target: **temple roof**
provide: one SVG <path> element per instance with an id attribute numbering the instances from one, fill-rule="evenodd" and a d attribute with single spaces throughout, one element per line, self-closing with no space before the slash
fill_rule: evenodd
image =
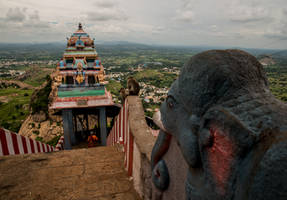
<path id="1" fill-rule="evenodd" d="M 94 42 L 86 32 L 84 31 L 81 23 L 79 23 L 78 28 L 71 36 L 68 40 L 67 46 L 70 47 L 76 47 L 80 48 L 87 47 L 94 47 Z"/>

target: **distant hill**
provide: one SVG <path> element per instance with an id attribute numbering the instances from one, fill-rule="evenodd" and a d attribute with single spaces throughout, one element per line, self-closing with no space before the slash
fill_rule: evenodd
<path id="1" fill-rule="evenodd" d="M 199 53 L 203 51 L 214 49 L 240 49 L 246 51 L 255 56 L 258 57 L 262 55 L 270 55 L 276 62 L 283 63 L 287 63 L 287 50 L 261 49 L 230 47 L 206 46 L 178 46 L 150 45 L 130 42 L 124 41 L 96 41 L 96 48 L 100 55 L 108 55 L 116 53 L 120 55 L 125 56 L 127 51 L 140 50 L 145 50 L 170 51 L 177 51 L 178 53 L 193 52 L 193 54 Z M 19 61 L 24 60 L 58 60 L 61 58 L 67 44 L 63 43 L 26 43 L 16 44 L 4 43 L 0 43 L 0 59 L 14 59 Z"/>
<path id="2" fill-rule="evenodd" d="M 60 59 L 65 48 L 65 44 L 63 43 L 57 43 L 35 44 L 28 44 L 30 43 L 16 44 L 12 43 L 12 44 L 5 43 L 1 43 L 0 46 L 0 59 L 14 59 L 18 61 L 29 60 L 33 61 L 34 60 L 51 60 Z"/>
<path id="3" fill-rule="evenodd" d="M 287 67 L 287 50 L 284 50 L 276 52 L 271 55 L 272 57 L 273 58 L 279 63 L 283 65 L 286 65 Z"/>

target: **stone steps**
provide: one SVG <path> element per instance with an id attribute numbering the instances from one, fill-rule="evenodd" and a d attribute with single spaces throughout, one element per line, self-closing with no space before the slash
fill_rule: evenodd
<path id="1" fill-rule="evenodd" d="M 65 200 L 108 199 L 119 199 L 128 200 L 139 199 L 128 176 L 123 166 L 123 154 L 117 151 L 115 147 L 97 147 L 93 148 L 77 149 L 73 150 L 48 153 L 30 154 L 26 155 L 6 156 L 0 157 L 0 200 L 51 200 Z"/>

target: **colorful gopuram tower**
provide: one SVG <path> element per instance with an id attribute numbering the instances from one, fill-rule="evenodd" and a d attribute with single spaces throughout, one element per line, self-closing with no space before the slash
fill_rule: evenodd
<path id="1" fill-rule="evenodd" d="M 112 101 L 112 97 L 109 91 L 107 91 L 104 85 L 104 76 L 105 74 L 103 65 L 102 65 L 95 48 L 94 40 L 83 30 L 81 23 L 79 23 L 78 30 L 72 34 L 70 38 L 67 38 L 67 47 L 61 60 L 58 64 L 56 74 L 54 85 L 56 86 L 53 95 L 53 100 L 50 109 L 56 110 L 56 113 L 62 113 L 65 142 L 65 149 L 71 149 L 73 145 L 77 144 L 80 141 L 77 128 L 78 126 L 79 120 L 77 120 L 77 115 L 84 115 L 88 128 L 84 134 L 89 135 L 88 115 L 92 114 L 97 115 L 99 120 L 97 123 L 100 128 L 100 133 L 96 134 L 100 137 L 101 144 L 106 146 L 107 128 L 107 113 L 114 117 L 114 110 L 118 110 Z M 83 131 L 80 132 L 83 136 Z"/>

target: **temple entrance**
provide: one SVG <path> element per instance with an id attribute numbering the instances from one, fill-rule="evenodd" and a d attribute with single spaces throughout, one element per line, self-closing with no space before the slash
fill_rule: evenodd
<path id="1" fill-rule="evenodd" d="M 93 76 L 88 76 L 88 84 L 95 84 L 95 77 Z"/>
<path id="2" fill-rule="evenodd" d="M 72 76 L 66 76 L 66 84 L 74 84 L 74 80 Z"/>
<path id="3" fill-rule="evenodd" d="M 94 146 L 106 146 L 106 139 L 108 136 L 109 130 L 113 125 L 114 117 L 117 116 L 120 110 L 120 107 L 114 106 L 106 106 L 108 107 L 86 108 L 77 108 L 65 110 L 62 110 L 63 124 L 64 129 L 65 145 L 65 149 L 80 148 L 84 148 L 88 147 L 89 143 L 89 136 L 96 136 L 97 140 Z"/>

